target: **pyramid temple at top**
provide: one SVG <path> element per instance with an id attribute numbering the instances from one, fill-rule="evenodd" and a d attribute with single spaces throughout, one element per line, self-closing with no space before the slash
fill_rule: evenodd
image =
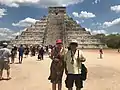
<path id="1" fill-rule="evenodd" d="M 48 16 L 44 16 L 38 21 L 33 25 L 29 26 L 31 27 L 26 28 L 26 30 L 21 33 L 22 34 L 18 36 L 13 40 L 11 42 L 11 44 L 21 45 L 19 44 L 28 45 L 51 45 L 55 44 L 56 40 L 58 39 L 62 39 L 65 45 L 67 46 L 70 40 L 75 39 L 79 42 L 79 48 L 94 48 L 105 47 L 107 46 L 103 43 L 98 39 L 97 39 L 93 36 L 92 36 L 90 32 L 85 30 L 85 28 L 83 28 L 78 24 L 70 17 L 66 14 L 66 7 L 49 7 L 48 10 Z"/>

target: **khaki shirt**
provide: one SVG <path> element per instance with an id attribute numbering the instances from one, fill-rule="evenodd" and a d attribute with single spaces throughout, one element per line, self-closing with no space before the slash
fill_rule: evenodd
<path id="1" fill-rule="evenodd" d="M 6 48 L 2 48 L 1 50 L 0 48 L 0 61 L 9 61 L 9 58 L 11 54 L 10 50 Z"/>
<path id="2" fill-rule="evenodd" d="M 77 49 L 73 57 L 74 63 L 73 64 L 71 63 L 72 59 L 71 54 L 71 50 L 69 50 L 65 55 L 64 61 L 66 62 L 66 66 L 67 68 L 68 74 L 81 74 L 81 61 L 79 59 L 79 65 L 78 62 L 78 51 Z M 79 51 L 79 58 L 84 57 L 83 54 L 83 53 L 80 49 Z"/>

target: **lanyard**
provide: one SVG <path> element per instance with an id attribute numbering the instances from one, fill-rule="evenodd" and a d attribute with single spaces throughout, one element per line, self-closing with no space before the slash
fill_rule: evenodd
<path id="1" fill-rule="evenodd" d="M 76 52 L 76 50 L 74 54 L 71 49 L 71 57 L 72 59 L 71 64 L 74 64 L 74 55 Z"/>

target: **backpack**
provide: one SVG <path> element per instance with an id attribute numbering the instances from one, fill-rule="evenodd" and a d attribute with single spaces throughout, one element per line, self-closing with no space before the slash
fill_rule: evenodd
<path id="1" fill-rule="evenodd" d="M 87 78 L 87 75 L 88 71 L 84 64 L 82 64 L 81 67 L 81 73 L 82 79 L 84 82 Z"/>
<path id="2" fill-rule="evenodd" d="M 87 75 L 88 71 L 86 66 L 82 63 L 81 64 L 81 73 L 82 79 L 84 82 L 87 78 Z M 78 59 L 79 57 L 79 49 L 78 51 Z M 82 61 L 83 60 L 86 58 L 82 57 Z"/>

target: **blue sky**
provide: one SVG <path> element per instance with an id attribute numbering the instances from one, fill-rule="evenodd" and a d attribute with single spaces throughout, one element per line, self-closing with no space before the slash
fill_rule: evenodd
<path id="1" fill-rule="evenodd" d="M 40 19 L 43 15 L 47 15 L 47 7 L 52 6 L 63 6 L 63 5 L 67 7 L 67 14 L 72 17 L 73 17 L 73 19 L 83 27 L 85 27 L 88 32 L 89 30 L 92 34 L 103 33 L 107 34 L 114 33 L 120 33 L 120 29 L 119 31 L 120 25 L 120 0 L 33 0 L 0 0 L 0 40 L 5 39 L 9 39 L 14 37 L 17 35 L 19 35 L 22 30 L 27 26 L 27 28 L 30 24 L 34 24 L 36 20 L 40 20 Z"/>

